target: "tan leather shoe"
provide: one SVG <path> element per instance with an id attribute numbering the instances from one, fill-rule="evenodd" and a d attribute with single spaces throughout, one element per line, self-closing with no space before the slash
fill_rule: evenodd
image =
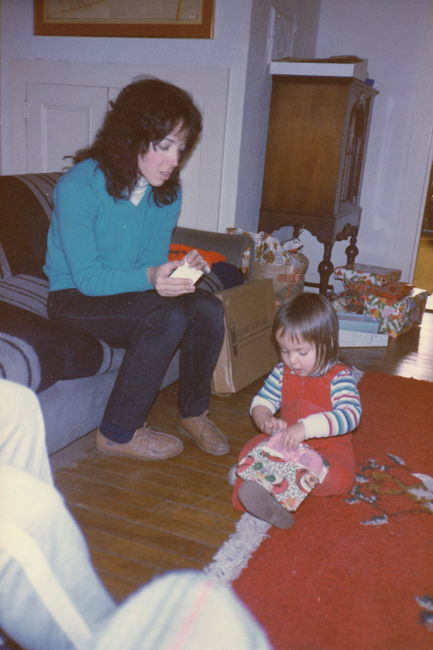
<path id="1" fill-rule="evenodd" d="M 201 416 L 184 418 L 178 415 L 177 424 L 177 429 L 180 433 L 188 435 L 192 437 L 199 448 L 207 453 L 214 455 L 226 455 L 229 451 L 229 444 L 226 437 L 213 422 L 206 418 L 209 412 L 205 411 Z"/>
<path id="2" fill-rule="evenodd" d="M 181 453 L 183 449 L 183 442 L 174 436 L 153 430 L 146 425 L 135 431 L 132 439 L 126 443 L 117 443 L 107 438 L 98 430 L 96 434 L 96 445 L 99 451 L 108 454 L 118 456 L 126 456 L 144 460 L 163 460 L 171 458 Z"/>

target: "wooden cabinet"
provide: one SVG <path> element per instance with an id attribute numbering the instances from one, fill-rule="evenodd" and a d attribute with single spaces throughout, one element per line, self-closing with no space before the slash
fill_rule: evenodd
<path id="1" fill-rule="evenodd" d="M 305 227 L 324 245 L 324 254 L 318 268 L 320 276 L 320 292 L 325 294 L 333 267 L 331 258 L 334 241 L 351 238 L 346 251 L 348 264 L 352 264 L 358 252 L 356 244 L 361 214 L 359 199 L 373 97 L 378 92 L 354 77 L 322 77 L 275 75 L 273 81 L 263 188 L 259 228 L 268 232 L 290 225 L 295 227 L 295 236 Z"/>

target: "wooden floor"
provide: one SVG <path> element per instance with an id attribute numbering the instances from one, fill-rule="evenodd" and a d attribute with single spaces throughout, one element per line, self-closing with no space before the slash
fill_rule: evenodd
<path id="1" fill-rule="evenodd" d="M 104 456 L 95 451 L 93 432 L 51 457 L 57 485 L 64 495 L 88 541 L 95 566 L 115 599 L 120 600 L 154 576 L 170 570 L 190 568 L 201 569 L 208 564 L 227 536 L 232 533 L 239 514 L 231 506 L 231 491 L 226 480 L 227 471 L 234 462 L 244 442 L 251 437 L 253 430 L 247 411 L 256 387 L 252 386 L 232 397 L 213 397 L 211 407 L 213 420 L 231 439 L 231 453 L 225 457 L 215 457 L 203 453 L 188 439 L 184 439 L 185 451 L 178 457 L 162 462 L 146 462 Z M 175 433 L 176 393 L 177 383 L 161 391 L 152 411 L 151 424 L 169 433 Z"/>
<path id="2" fill-rule="evenodd" d="M 176 569 L 194 568 L 201 569 L 211 561 L 214 554 L 233 529 L 239 515 L 231 506 L 231 490 L 226 481 L 227 470 L 234 462 L 241 447 L 254 431 L 248 413 L 250 402 L 262 381 L 258 381 L 233 396 L 212 398 L 211 411 L 213 419 L 231 439 L 231 453 L 223 457 L 212 457 L 198 450 L 189 440 L 185 440 L 185 450 L 179 457 L 163 462 L 144 462 L 106 457 L 95 452 L 93 432 L 51 457 L 56 482 L 88 541 L 94 563 L 103 581 L 116 600 L 120 601 L 154 576 Z M 387 348 L 344 349 L 341 355 L 343 360 L 365 371 L 369 370 L 433 381 L 433 311 L 425 314 L 422 326 L 392 341 Z M 152 411 L 151 424 L 165 431 L 175 433 L 176 388 L 176 383 L 162 391 Z"/>

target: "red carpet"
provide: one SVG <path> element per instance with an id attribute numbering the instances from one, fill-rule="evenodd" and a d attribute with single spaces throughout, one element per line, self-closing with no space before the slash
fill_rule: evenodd
<path id="1" fill-rule="evenodd" d="M 238 580 L 233 583 L 235 590 L 265 628 L 276 650 L 420 650 L 433 648 L 433 478 L 433 383 L 367 372 L 360 384 L 363 412 L 362 423 L 354 438 L 358 465 L 358 479 L 352 494 L 336 497 L 307 499 L 295 515 L 295 527 L 288 531 L 270 529 L 270 536 L 261 545 Z M 408 493 L 408 488 L 417 488 L 416 494 Z M 412 474 L 425 474 L 421 481 Z"/>

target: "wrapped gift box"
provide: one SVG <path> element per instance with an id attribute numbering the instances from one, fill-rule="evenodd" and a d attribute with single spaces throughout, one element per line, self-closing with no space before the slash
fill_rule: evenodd
<path id="1" fill-rule="evenodd" d="M 337 314 L 344 313 L 362 314 L 365 302 L 364 295 L 357 292 L 345 291 L 340 293 L 330 296 L 332 303 Z"/>
<path id="2" fill-rule="evenodd" d="M 366 296 L 364 307 L 364 313 L 374 318 L 380 319 L 380 324 L 379 333 L 385 333 L 394 338 L 420 324 L 423 316 L 429 292 L 414 287 L 408 295 L 393 304 L 388 304 L 386 297 L 370 294 Z"/>
<path id="3" fill-rule="evenodd" d="M 355 291 L 364 294 L 368 294 L 372 287 L 382 286 L 388 284 L 398 281 L 401 276 L 401 270 L 384 267 L 354 263 L 352 266 L 342 266 L 334 268 L 334 277 L 339 280 L 342 280 L 346 290 L 351 291 Z"/>
<path id="4" fill-rule="evenodd" d="M 377 287 L 371 287 L 371 293 L 385 298 L 388 304 L 393 304 L 408 295 L 409 295 L 412 289 L 415 288 L 414 285 L 403 282 L 398 281 Z"/>

